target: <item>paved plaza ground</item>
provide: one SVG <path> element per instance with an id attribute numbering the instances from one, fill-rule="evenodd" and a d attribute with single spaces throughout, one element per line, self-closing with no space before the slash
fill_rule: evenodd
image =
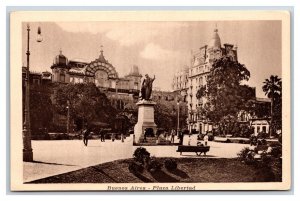
<path id="1" fill-rule="evenodd" d="M 113 142 L 109 140 L 102 142 L 99 140 L 89 140 L 88 146 L 86 147 L 81 140 L 72 140 L 32 141 L 32 144 L 35 162 L 24 162 L 24 182 L 27 182 L 64 173 L 103 163 L 121 159 L 131 158 L 134 151 L 137 147 L 132 145 L 133 141 L 132 137 L 128 137 L 123 144 L 120 140 Z M 245 144 L 225 143 L 209 142 L 210 150 L 205 157 L 222 158 L 235 158 L 240 150 L 249 145 Z M 177 151 L 177 146 L 170 145 L 172 146 L 147 146 L 146 149 L 153 155 L 157 157 L 198 157 L 195 153 L 184 153 L 181 155 Z M 196 145 L 196 136 L 193 136 L 191 140 L 191 145 Z M 188 136 L 185 136 L 184 140 L 184 144 L 188 144 Z"/>

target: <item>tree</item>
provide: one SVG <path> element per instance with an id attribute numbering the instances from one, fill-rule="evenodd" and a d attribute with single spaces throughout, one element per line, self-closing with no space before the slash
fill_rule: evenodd
<path id="1" fill-rule="evenodd" d="M 173 128 L 177 128 L 178 114 L 179 111 L 179 122 L 180 128 L 184 128 L 186 126 L 187 110 L 185 107 L 185 104 L 180 104 L 179 102 L 179 106 L 177 105 L 177 101 L 173 100 L 175 101 L 157 101 L 157 103 L 154 107 L 154 111 L 155 123 L 157 124 L 158 128 L 162 128 L 166 130 L 169 130 Z M 179 110 L 178 112 L 178 107 L 179 107 L 180 112 Z"/>
<path id="2" fill-rule="evenodd" d="M 281 129 L 282 119 L 281 115 L 282 111 L 282 82 L 280 77 L 272 75 L 271 74 L 270 79 L 267 79 L 263 82 L 264 84 L 262 88 L 266 95 L 271 99 L 271 115 L 270 138 L 273 134 L 273 130 L 276 129 Z M 273 120 L 276 119 L 276 121 Z"/>
<path id="3" fill-rule="evenodd" d="M 110 102 L 104 93 L 101 92 L 99 88 L 96 87 L 94 83 L 81 83 L 73 84 L 71 83 L 66 85 L 59 85 L 57 89 L 54 97 L 55 103 L 55 107 L 58 113 L 65 115 L 67 114 L 67 103 L 69 100 L 70 114 L 70 118 L 74 120 L 77 125 L 77 129 L 81 129 L 84 124 L 88 124 L 97 121 L 110 124 L 113 122 L 116 116 L 116 110 L 111 106 Z"/>
<path id="4" fill-rule="evenodd" d="M 133 128 L 136 123 L 137 123 L 138 119 L 138 107 L 135 102 L 131 101 L 128 102 L 127 101 L 124 107 L 123 114 L 127 116 L 129 120 L 130 127 Z"/>
<path id="5" fill-rule="evenodd" d="M 196 98 L 199 99 L 205 96 L 207 92 L 206 90 L 206 86 L 201 86 L 198 90 L 196 94 Z"/>
<path id="6" fill-rule="evenodd" d="M 207 101 L 202 110 L 206 117 L 212 121 L 220 126 L 222 125 L 224 127 L 223 132 L 229 129 L 230 125 L 237 121 L 238 112 L 242 110 L 247 110 L 247 102 L 255 98 L 255 93 L 254 89 L 242 83 L 249 80 L 250 76 L 250 72 L 247 70 L 246 66 L 237 62 L 232 60 L 231 57 L 224 56 L 219 59 L 214 61 L 210 72 L 207 77 L 207 86 L 206 95 Z"/>
<path id="7" fill-rule="evenodd" d="M 50 87 L 48 86 L 31 86 L 30 95 L 30 119 L 31 127 L 33 134 L 33 135 L 40 134 L 42 128 L 43 129 L 49 129 L 50 123 L 48 122 L 52 122 L 53 114 L 53 107 L 52 102 L 50 98 Z"/>

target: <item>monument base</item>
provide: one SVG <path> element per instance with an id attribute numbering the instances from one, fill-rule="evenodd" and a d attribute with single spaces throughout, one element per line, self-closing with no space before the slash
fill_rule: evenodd
<path id="1" fill-rule="evenodd" d="M 153 101 L 142 100 L 137 103 L 138 107 L 138 121 L 134 128 L 134 139 L 133 144 L 146 143 L 147 141 L 147 137 L 151 137 L 151 139 L 156 136 L 157 126 L 154 121 L 154 105 L 157 104 Z M 156 144 L 156 142 L 151 142 L 153 141 L 152 139 L 150 144 Z M 145 136 L 146 133 L 146 138 Z"/>

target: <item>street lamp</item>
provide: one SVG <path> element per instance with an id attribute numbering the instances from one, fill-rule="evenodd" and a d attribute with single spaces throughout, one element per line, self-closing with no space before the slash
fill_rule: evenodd
<path id="1" fill-rule="evenodd" d="M 27 63 L 25 79 L 25 97 L 24 112 L 24 116 L 23 135 L 23 161 L 28 162 L 34 161 L 33 160 L 33 155 L 31 143 L 31 135 L 30 116 L 30 103 L 29 99 L 30 95 L 29 82 L 30 82 L 29 78 L 30 74 L 29 65 L 30 52 L 29 48 L 30 34 L 30 27 L 28 23 L 27 26 L 27 49 L 26 53 L 27 57 Z M 42 42 L 41 29 L 39 26 L 38 28 L 38 35 L 37 42 Z"/>
<path id="2" fill-rule="evenodd" d="M 184 102 L 185 102 L 184 100 L 186 95 L 186 91 L 185 90 L 181 90 L 180 93 L 180 97 L 181 95 L 180 99 L 178 95 L 177 100 L 177 112 L 178 110 L 177 117 L 177 135 L 179 136 L 180 120 L 180 100 L 182 97 L 183 101 Z"/>
<path id="3" fill-rule="evenodd" d="M 180 123 L 179 118 L 180 110 L 180 106 L 179 108 L 180 104 L 180 101 L 178 101 L 177 104 L 177 111 L 178 109 L 177 118 L 177 136 L 179 136 L 179 128 L 180 124 L 179 126 Z"/>
<path id="4" fill-rule="evenodd" d="M 69 135 L 70 125 L 69 121 L 70 117 L 70 103 L 68 99 L 67 104 L 67 108 L 66 106 L 67 110 L 67 135 Z"/>

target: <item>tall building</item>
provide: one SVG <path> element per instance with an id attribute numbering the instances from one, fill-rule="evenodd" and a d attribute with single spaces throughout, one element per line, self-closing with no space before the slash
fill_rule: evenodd
<path id="1" fill-rule="evenodd" d="M 188 128 L 190 131 L 194 129 L 203 133 L 207 132 L 212 130 L 212 124 L 198 115 L 197 110 L 198 108 L 203 106 L 207 101 L 205 97 L 198 99 L 196 96 L 198 89 L 203 87 L 206 88 L 207 78 L 213 63 L 217 59 L 221 58 L 223 56 L 230 56 L 234 61 L 238 61 L 237 50 L 237 46 L 230 44 L 226 43 L 222 46 L 220 37 L 218 33 L 218 29 L 215 29 L 213 33 L 212 37 L 208 44 L 201 47 L 196 51 L 192 53 L 190 66 L 181 70 L 181 71 L 176 73 L 173 80 L 173 90 L 177 91 L 177 90 L 185 92 L 180 94 L 186 96 L 186 100 L 188 105 Z"/>

